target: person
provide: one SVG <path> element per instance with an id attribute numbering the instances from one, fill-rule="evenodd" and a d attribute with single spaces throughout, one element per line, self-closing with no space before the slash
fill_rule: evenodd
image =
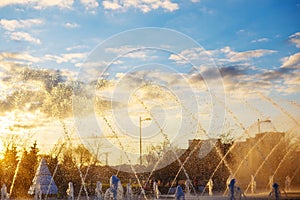
<path id="1" fill-rule="evenodd" d="M 231 179 L 231 180 L 228 186 L 229 190 L 229 196 L 230 200 L 235 200 L 235 196 L 234 198 L 235 192 L 235 181 L 236 183 L 235 179 Z"/>
<path id="2" fill-rule="evenodd" d="M 245 194 L 243 192 L 240 187 L 236 186 L 235 187 L 236 180 L 234 179 L 233 178 L 230 182 L 229 186 L 228 184 L 229 190 L 229 199 L 232 200 L 241 200 L 241 199 L 243 195 L 245 199 L 246 198 Z"/>
<path id="3" fill-rule="evenodd" d="M 68 188 L 66 192 L 67 194 L 68 200 L 74 200 L 74 192 L 73 183 L 71 182 L 68 183 Z"/>
<path id="4" fill-rule="evenodd" d="M 207 184 L 209 191 L 209 196 L 212 196 L 214 194 L 212 193 L 213 187 L 213 182 L 211 178 L 210 178 Z"/>
<path id="5" fill-rule="evenodd" d="M 256 190 L 256 182 L 253 175 L 251 175 L 251 193 L 254 194 Z"/>
<path id="6" fill-rule="evenodd" d="M 286 176 L 285 185 L 285 191 L 288 192 L 290 191 L 291 180 L 289 176 Z"/>
<path id="7" fill-rule="evenodd" d="M 281 199 L 281 195 L 279 187 L 280 186 L 276 183 L 275 182 L 272 186 L 272 190 L 269 194 L 269 199 L 279 200 Z"/>
<path id="8" fill-rule="evenodd" d="M 9 199 L 9 194 L 7 192 L 7 188 L 5 182 L 2 186 L 1 191 L 1 200 L 5 200 Z"/>
<path id="9" fill-rule="evenodd" d="M 113 198 L 111 199 L 115 200 L 119 200 L 123 199 L 123 188 L 121 184 L 121 182 L 119 178 L 117 176 L 113 175 L 112 177 L 111 175 L 110 182 L 110 188 L 107 189 L 105 195 L 105 200 Z"/>
<path id="10" fill-rule="evenodd" d="M 179 184 L 176 188 L 175 195 L 175 200 L 185 200 L 185 196 L 182 188 Z"/>
<path id="11" fill-rule="evenodd" d="M 95 190 L 96 199 L 98 200 L 102 200 L 103 199 L 102 184 L 100 181 L 97 181 L 96 187 Z"/>
<path id="12" fill-rule="evenodd" d="M 198 182 L 197 177 L 194 177 L 193 184 L 194 189 L 197 193 L 198 186 Z"/>

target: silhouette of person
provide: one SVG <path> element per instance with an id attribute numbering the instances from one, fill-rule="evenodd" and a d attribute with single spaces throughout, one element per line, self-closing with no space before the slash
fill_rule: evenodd
<path id="1" fill-rule="evenodd" d="M 179 184 L 176 188 L 175 195 L 175 200 L 185 200 L 185 196 L 182 188 Z"/>
<path id="2" fill-rule="evenodd" d="M 280 189 L 279 190 L 279 185 L 276 183 L 275 182 L 272 186 L 272 190 L 269 194 L 269 199 L 280 200 L 281 196 Z"/>
<path id="3" fill-rule="evenodd" d="M 230 200 L 235 200 L 234 193 L 235 195 L 235 181 L 236 183 L 235 179 L 231 179 L 231 180 L 228 186 L 229 188 L 229 194 Z"/>

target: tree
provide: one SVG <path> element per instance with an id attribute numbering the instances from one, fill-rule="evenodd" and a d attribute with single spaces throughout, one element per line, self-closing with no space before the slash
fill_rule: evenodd
<path id="1" fill-rule="evenodd" d="M 19 197 L 24 197 L 28 195 L 28 190 L 32 182 L 35 172 L 37 166 L 37 162 L 39 149 L 38 150 L 36 140 L 33 145 L 30 147 L 30 151 L 29 152 L 25 149 L 21 158 L 18 173 L 17 175 L 13 192 L 13 195 Z"/>
<path id="2" fill-rule="evenodd" d="M 12 144 L 8 147 L 7 147 L 5 151 L 3 161 L 2 159 L 1 164 L 3 175 L 3 180 L 2 180 L 7 186 L 9 188 L 11 187 L 12 181 L 15 174 L 18 161 L 17 150 L 16 145 L 14 144 Z"/>

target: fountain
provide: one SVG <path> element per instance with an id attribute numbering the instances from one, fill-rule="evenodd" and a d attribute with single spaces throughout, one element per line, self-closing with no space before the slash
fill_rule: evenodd
<path id="1" fill-rule="evenodd" d="M 251 193 L 254 194 L 256 190 L 256 182 L 253 175 L 251 175 Z"/>
<path id="2" fill-rule="evenodd" d="M 5 200 L 9 199 L 9 194 L 7 193 L 7 189 L 6 184 L 3 184 L 1 190 L 1 200 Z"/>
<path id="3" fill-rule="evenodd" d="M 207 184 L 209 192 L 209 196 L 212 196 L 213 194 L 212 189 L 213 191 L 213 180 L 210 178 Z"/>
<path id="4" fill-rule="evenodd" d="M 187 196 L 189 196 L 191 191 L 190 189 L 191 185 L 191 183 L 190 179 L 187 179 L 185 182 L 185 192 Z"/>
<path id="5" fill-rule="evenodd" d="M 157 200 L 159 198 L 160 192 L 158 188 L 158 181 L 155 179 L 153 182 L 153 190 L 154 196 Z"/>
<path id="6" fill-rule="evenodd" d="M 102 184 L 100 181 L 97 181 L 96 188 L 95 187 L 95 192 L 96 200 L 103 200 Z"/>
<path id="7" fill-rule="evenodd" d="M 133 198 L 133 193 L 131 185 L 131 180 L 130 178 L 126 186 L 126 188 L 125 199 L 128 200 L 132 200 Z"/>
<path id="8" fill-rule="evenodd" d="M 290 188 L 291 182 L 291 178 L 288 176 L 286 176 L 285 183 L 285 192 L 288 192 L 292 189 Z"/>
<path id="9" fill-rule="evenodd" d="M 40 184 L 36 184 L 34 190 L 34 195 L 35 193 L 34 199 L 37 200 L 42 200 L 42 194 L 41 185 Z"/>
<path id="10" fill-rule="evenodd" d="M 67 196 L 68 200 L 74 200 L 74 189 L 73 184 L 74 183 L 70 182 L 68 184 L 68 189 L 66 191 Z"/>
<path id="11" fill-rule="evenodd" d="M 233 175 L 230 174 L 226 181 L 226 186 L 230 187 L 229 186 L 230 184 L 233 179 Z"/>
<path id="12" fill-rule="evenodd" d="M 37 169 L 34 177 L 32 181 L 32 185 L 30 187 L 28 191 L 28 193 L 32 195 L 33 193 L 35 196 L 35 198 L 41 198 L 42 195 L 52 194 L 56 194 L 58 193 L 58 189 L 49 170 L 48 166 L 45 159 L 43 158 L 42 158 Z"/>
<path id="13" fill-rule="evenodd" d="M 274 176 L 272 175 L 270 175 L 269 178 L 269 183 L 268 181 L 270 192 L 273 188 L 274 180 Z"/>

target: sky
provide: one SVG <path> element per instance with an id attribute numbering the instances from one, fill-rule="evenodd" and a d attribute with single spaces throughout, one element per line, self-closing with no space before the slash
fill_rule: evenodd
<path id="1" fill-rule="evenodd" d="M 300 107 L 300 20 L 300 0 L 283 1 L 275 0 L 228 0 L 220 1 L 198 0 L 75 0 L 1 0 L 0 5 L 0 109 L 0 133 L 3 141 L 10 134 L 15 134 L 22 138 L 22 145 L 29 146 L 36 139 L 44 152 L 50 151 L 57 140 L 66 137 L 62 126 L 66 126 L 72 137 L 90 138 L 96 136 L 101 138 L 105 135 L 106 152 L 115 148 L 122 152 L 130 152 L 135 160 L 138 154 L 139 124 L 139 117 L 152 119 L 141 122 L 146 150 L 152 144 L 159 144 L 165 140 L 186 149 L 188 139 L 217 137 L 226 132 L 231 132 L 234 138 L 249 137 L 256 133 L 257 119 L 263 121 L 270 119 L 273 124 L 261 123 L 263 131 L 290 131 L 299 136 L 300 119 L 298 114 Z M 70 88 L 60 88 L 59 83 L 73 88 L 74 83 L 78 84 L 75 88 L 75 105 L 71 100 Z M 90 141 L 86 140 L 87 145 L 91 147 Z M 74 113 L 70 107 L 76 108 Z"/>

